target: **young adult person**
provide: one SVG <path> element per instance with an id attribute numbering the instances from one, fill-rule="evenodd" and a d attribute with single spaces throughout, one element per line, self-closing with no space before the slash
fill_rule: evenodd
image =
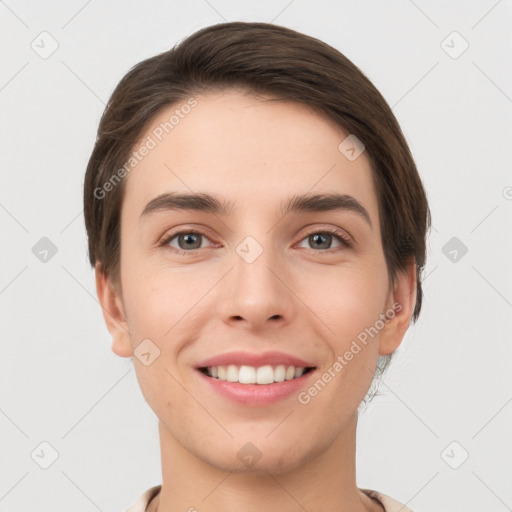
<path id="1" fill-rule="evenodd" d="M 425 241 L 431 218 L 425 192 L 406 141 L 388 104 L 364 74 L 340 52 L 319 40 L 284 27 L 263 23 L 232 22 L 211 26 L 194 33 L 172 49 L 138 63 L 121 79 L 105 109 L 85 176 L 84 209 L 91 264 L 95 269 L 97 291 L 112 340 L 112 350 L 121 357 L 132 357 L 141 391 L 158 418 L 163 482 L 144 492 L 129 512 L 324 511 L 350 512 L 411 510 L 384 493 L 356 487 L 355 451 L 358 410 L 401 342 L 411 321 L 417 321 L 422 301 L 421 274 L 425 264 Z"/>

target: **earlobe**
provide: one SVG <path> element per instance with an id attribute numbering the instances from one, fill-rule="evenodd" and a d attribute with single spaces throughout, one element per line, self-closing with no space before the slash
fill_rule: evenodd
<path id="1" fill-rule="evenodd" d="M 387 313 L 389 320 L 381 331 L 379 341 L 379 355 L 388 355 L 394 352 L 400 345 L 410 324 L 411 319 L 416 303 L 417 283 L 416 264 L 413 258 L 406 270 L 399 273 L 392 292 L 389 297 Z"/>
<path id="2" fill-rule="evenodd" d="M 112 337 L 112 351 L 120 357 L 129 357 L 133 356 L 133 349 L 130 340 L 128 325 L 126 319 L 121 295 L 117 291 L 109 278 L 103 270 L 101 263 L 97 263 L 95 267 L 96 287 L 98 298 L 101 305 L 105 322 L 108 330 Z"/>

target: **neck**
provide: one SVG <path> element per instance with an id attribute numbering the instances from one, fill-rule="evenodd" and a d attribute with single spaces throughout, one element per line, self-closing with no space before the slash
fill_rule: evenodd
<path id="1" fill-rule="evenodd" d="M 270 471 L 263 471 L 257 474 L 224 471 L 211 465 L 192 454 L 179 444 L 163 423 L 159 422 L 162 463 L 162 488 L 158 496 L 152 501 L 148 511 L 155 512 L 194 511 L 199 510 L 207 512 L 260 512 L 263 506 L 267 512 L 290 512 L 300 510 L 311 512 L 330 510 L 340 512 L 357 512 L 380 511 L 384 509 L 357 488 L 355 476 L 355 443 L 357 420 L 357 412 L 347 423 L 345 428 L 328 448 L 299 467 L 284 473 L 274 474 Z"/>

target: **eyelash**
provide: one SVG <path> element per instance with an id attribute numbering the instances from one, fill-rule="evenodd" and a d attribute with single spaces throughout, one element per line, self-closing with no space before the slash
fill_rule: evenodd
<path id="1" fill-rule="evenodd" d="M 329 253 L 345 248 L 353 248 L 353 242 L 351 238 L 343 232 L 336 228 L 323 228 L 318 230 L 308 233 L 300 240 L 301 242 L 305 239 L 316 234 L 323 234 L 328 233 L 335 236 L 342 244 L 343 247 L 340 247 L 332 249 L 328 249 L 317 251 L 312 250 L 315 252 L 324 253 Z M 169 242 L 181 234 L 188 234 L 201 235 L 208 239 L 208 237 L 203 233 L 193 230 L 184 230 L 170 234 L 163 239 L 158 245 L 175 253 L 186 256 L 194 256 L 200 249 L 194 249 L 187 251 L 168 246 Z"/>

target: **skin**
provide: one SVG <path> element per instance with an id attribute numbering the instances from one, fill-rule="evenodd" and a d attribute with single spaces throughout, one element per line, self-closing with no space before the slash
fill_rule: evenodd
<path id="1" fill-rule="evenodd" d="M 112 340 L 112 350 L 121 357 L 132 357 L 138 344 L 147 337 L 160 349 L 160 356 L 148 367 L 133 357 L 136 374 L 144 396 L 158 418 L 162 460 L 162 491 L 148 509 L 163 511 L 193 510 L 210 511 L 278 512 L 331 510 L 356 512 L 384 510 L 357 488 L 355 476 L 356 410 L 372 382 L 378 355 L 390 354 L 398 348 L 407 329 L 415 303 L 416 285 L 413 262 L 391 290 L 380 238 L 378 206 L 368 158 L 365 153 L 351 162 L 337 148 L 347 134 L 304 105 L 281 101 L 265 102 L 262 98 L 231 90 L 195 96 L 199 104 L 128 175 L 121 218 L 121 288 L 117 288 L 96 265 L 97 291 Z M 299 403 L 296 394 L 262 409 L 240 405 L 217 394 L 204 384 L 192 366 L 207 357 L 235 350 L 254 352 L 279 350 L 314 362 L 320 376 L 366 327 L 370 326 L 397 301 L 403 308 L 306 406 Z M 138 221 L 145 205 L 158 194 L 169 192 L 206 192 L 228 198 L 239 208 L 233 218 L 192 211 L 160 211 Z M 290 195 L 306 193 L 350 193 L 368 210 L 374 229 L 356 214 L 348 211 L 290 214 L 283 218 L 276 206 Z M 178 236 L 166 248 L 157 246 L 164 235 L 193 228 L 205 234 L 194 256 L 174 254 L 171 247 L 180 248 Z M 307 240 L 309 234 L 330 226 L 340 228 L 358 243 L 352 248 L 343 247 L 334 236 L 327 250 Z M 253 236 L 264 250 L 250 265 L 235 250 L 246 236 Z M 247 468 L 236 454 L 249 441 L 263 454 L 255 467 Z M 175 104 L 156 117 L 141 141 L 170 116 Z"/>

